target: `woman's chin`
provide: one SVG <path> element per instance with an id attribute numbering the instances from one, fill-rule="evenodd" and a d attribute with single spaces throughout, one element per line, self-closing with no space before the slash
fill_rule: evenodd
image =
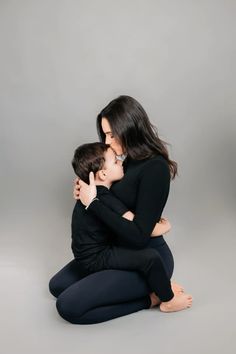
<path id="1" fill-rule="evenodd" d="M 111 146 L 111 147 L 117 156 L 123 155 L 123 150 L 119 147 L 115 147 Z"/>
<path id="2" fill-rule="evenodd" d="M 117 149 L 115 150 L 114 148 L 116 155 L 119 156 L 123 155 L 123 151 L 119 149 Z"/>

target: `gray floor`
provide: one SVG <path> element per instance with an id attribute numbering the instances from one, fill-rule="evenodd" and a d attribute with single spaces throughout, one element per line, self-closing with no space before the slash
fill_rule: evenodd
<path id="1" fill-rule="evenodd" d="M 79 354 L 153 353 L 164 354 L 236 354 L 235 265 L 235 207 L 236 155 L 235 94 L 236 90 L 235 69 L 235 0 L 175 1 L 171 0 L 109 1 L 10 0 L 0 2 L 0 39 L 1 43 L 0 88 L 0 144 L 0 204 L 0 354 L 30 354 L 34 353 Z M 168 216 L 172 224 L 172 230 L 166 237 L 175 257 L 174 279 L 182 284 L 194 298 L 193 308 L 178 313 L 164 314 L 156 309 L 146 310 L 107 322 L 89 326 L 72 325 L 60 318 L 55 310 L 55 300 L 48 291 L 48 282 L 51 276 L 71 260 L 70 241 L 70 220 L 73 203 L 71 158 L 75 148 L 80 144 L 98 140 L 94 119 L 110 100 L 122 94 L 132 95 L 144 106 L 152 123 L 157 126 L 161 139 L 171 144 L 170 157 L 179 163 L 180 176 L 172 186 L 164 216 Z"/>
<path id="2" fill-rule="evenodd" d="M 89 326 L 71 325 L 58 316 L 55 307 L 55 300 L 48 291 L 47 284 L 50 276 L 71 259 L 68 234 L 69 230 L 69 218 L 58 220 L 58 214 L 43 223 L 39 222 L 36 228 L 32 221 L 27 224 L 20 223 L 15 217 L 15 224 L 10 227 L 3 224 L 5 239 L 1 252 L 1 318 L 1 353 L 8 354 L 16 353 L 21 354 L 50 352 L 57 353 L 119 353 L 123 352 L 140 353 L 199 353 L 208 354 L 235 353 L 235 316 L 234 289 L 235 291 L 234 275 L 235 231 L 231 214 L 221 216 L 223 221 L 217 229 L 215 224 L 206 228 L 204 223 L 194 230 L 188 223 L 175 225 L 176 233 L 173 228 L 166 238 L 175 255 L 175 270 L 173 278 L 185 286 L 185 290 L 193 294 L 194 303 L 192 308 L 178 313 L 164 314 L 157 309 L 145 310 L 107 322 Z M 17 246 L 13 246 L 12 239 L 18 239 Z M 46 215 L 45 210 L 40 217 L 38 213 L 38 221 Z M 31 220 L 30 212 L 26 215 L 20 215 Z M 198 236 L 201 232 L 200 243 Z M 30 243 L 30 234 L 33 235 Z"/>

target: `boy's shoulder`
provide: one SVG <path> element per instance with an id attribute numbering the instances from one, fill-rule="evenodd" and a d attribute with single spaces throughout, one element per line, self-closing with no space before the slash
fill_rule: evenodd
<path id="1" fill-rule="evenodd" d="M 106 187 L 102 185 L 98 185 L 96 186 L 97 192 L 97 196 L 100 196 L 106 194 L 110 194 L 110 190 Z"/>
<path id="2" fill-rule="evenodd" d="M 85 208 L 81 201 L 79 200 L 78 199 L 75 203 L 73 210 L 72 217 L 74 217 L 82 214 L 84 209 L 85 209 Z"/>
<path id="3" fill-rule="evenodd" d="M 98 219 L 92 214 L 88 212 L 85 208 L 85 207 L 80 200 L 77 200 L 75 204 L 73 209 L 71 222 L 73 228 L 74 226 L 76 230 L 82 229 L 80 230 L 92 230 L 94 226 L 98 227 L 98 225 L 102 222 Z"/>
<path id="4" fill-rule="evenodd" d="M 99 185 L 95 187 L 97 187 L 97 197 L 109 195 L 111 195 L 111 193 L 107 187 L 100 185 Z M 83 204 L 80 200 L 76 200 L 74 207 L 73 214 L 76 213 L 82 213 L 86 210 L 84 205 Z"/>

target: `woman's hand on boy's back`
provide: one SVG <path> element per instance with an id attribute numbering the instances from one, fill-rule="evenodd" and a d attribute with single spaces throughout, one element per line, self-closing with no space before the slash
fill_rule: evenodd
<path id="1" fill-rule="evenodd" d="M 95 173 L 91 172 L 89 174 L 89 184 L 85 183 L 84 181 L 80 179 L 79 182 L 79 198 L 83 205 L 88 206 L 96 196 L 97 194 L 97 190 L 94 178 L 94 174 Z"/>
<path id="2" fill-rule="evenodd" d="M 74 199 L 79 200 L 80 198 L 80 187 L 79 183 L 80 179 L 78 177 L 74 179 L 74 184 L 73 195 Z"/>

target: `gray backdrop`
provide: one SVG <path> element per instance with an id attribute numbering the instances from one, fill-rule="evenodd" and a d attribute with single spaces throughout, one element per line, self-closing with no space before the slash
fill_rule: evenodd
<path id="1" fill-rule="evenodd" d="M 46 352 L 69 353 L 120 353 L 128 350 L 133 353 L 235 353 L 235 277 L 234 273 L 235 231 L 235 135 L 236 131 L 235 110 L 235 28 L 236 2 L 232 0 L 107 1 L 60 0 L 22 1 L 0 0 L 0 13 L 1 63 L 0 67 L 1 117 L 1 257 L 0 261 L 1 289 L 1 346 L 4 353 L 39 353 Z M 70 249 L 70 220 L 74 202 L 72 195 L 73 174 L 71 160 L 75 147 L 85 142 L 98 140 L 95 124 L 97 114 L 110 100 L 121 94 L 134 96 L 145 108 L 152 123 L 157 126 L 161 138 L 170 143 L 170 157 L 179 163 L 179 176 L 172 182 L 169 198 L 163 215 L 169 217 L 173 228 L 165 238 L 172 250 L 175 258 L 174 279 L 182 284 L 194 297 L 193 308 L 180 313 L 164 314 L 157 309 L 147 310 L 108 322 L 91 326 L 78 326 L 69 324 L 59 317 L 55 309 L 55 299 L 48 293 L 47 284 L 50 277 L 73 258 Z"/>

